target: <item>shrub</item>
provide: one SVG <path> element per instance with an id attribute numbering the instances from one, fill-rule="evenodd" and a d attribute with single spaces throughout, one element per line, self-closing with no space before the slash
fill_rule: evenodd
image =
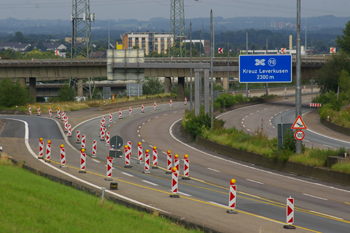
<path id="1" fill-rule="evenodd" d="M 162 93 L 164 93 L 164 89 L 163 85 L 159 80 L 158 78 L 154 77 L 146 77 L 145 80 L 146 80 L 144 84 L 143 82 L 142 88 L 143 86 L 143 94 L 146 95 L 152 95 Z"/>
<path id="2" fill-rule="evenodd" d="M 60 87 L 59 92 L 58 90 L 58 95 L 59 101 L 63 102 L 64 101 L 74 101 L 75 99 L 75 95 L 76 97 L 74 89 L 66 84 L 64 86 Z"/>
<path id="3" fill-rule="evenodd" d="M 14 82 L 9 79 L 2 79 L 0 82 L 0 106 L 6 107 L 9 108 L 14 106 L 25 105 L 30 102 L 34 102 L 33 98 L 29 96 L 29 92 L 26 88 L 26 87 L 21 85 L 18 81 Z"/>

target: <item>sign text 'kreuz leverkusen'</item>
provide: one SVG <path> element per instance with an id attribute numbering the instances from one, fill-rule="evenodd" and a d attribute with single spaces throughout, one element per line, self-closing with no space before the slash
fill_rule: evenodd
<path id="1" fill-rule="evenodd" d="M 283 83 L 292 82 L 292 59 L 291 55 L 240 55 L 239 60 L 239 83 L 270 83 L 274 82 L 279 83 Z"/>

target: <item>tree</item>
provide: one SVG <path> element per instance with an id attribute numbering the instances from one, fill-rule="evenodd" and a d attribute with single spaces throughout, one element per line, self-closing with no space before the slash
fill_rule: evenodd
<path id="1" fill-rule="evenodd" d="M 140 49 L 138 45 L 136 45 L 131 48 L 135 49 Z"/>
<path id="2" fill-rule="evenodd" d="M 58 90 L 58 95 L 59 101 L 74 101 L 75 99 L 75 95 L 76 97 L 74 89 L 66 84 L 64 86 L 60 87 L 59 92 Z"/>
<path id="3" fill-rule="evenodd" d="M 350 81 L 349 72 L 344 69 L 343 69 L 340 74 L 338 84 L 341 92 L 342 90 L 345 93 L 349 91 L 350 89 Z"/>
<path id="4" fill-rule="evenodd" d="M 33 98 L 29 96 L 29 93 L 25 86 L 23 86 L 18 82 L 20 81 L 14 82 L 10 80 L 12 79 L 2 79 L 0 82 L 0 106 L 1 106 L 9 108 L 18 105 L 25 105 L 28 103 L 33 102 Z"/>
<path id="5" fill-rule="evenodd" d="M 336 41 L 338 47 L 347 54 L 350 54 L 350 21 L 348 21 L 345 26 L 345 29 L 342 30 L 344 35 L 339 36 L 338 34 Z"/>
<path id="6" fill-rule="evenodd" d="M 145 78 L 146 82 L 142 85 L 143 89 L 143 94 L 147 95 L 152 94 L 157 94 L 162 93 L 164 92 L 164 88 L 162 84 L 159 80 L 158 78 L 154 77 L 147 77 Z"/>
<path id="7" fill-rule="evenodd" d="M 14 36 L 13 39 L 14 42 L 18 42 L 22 43 L 25 42 L 25 38 L 22 32 L 18 31 L 17 31 Z"/>

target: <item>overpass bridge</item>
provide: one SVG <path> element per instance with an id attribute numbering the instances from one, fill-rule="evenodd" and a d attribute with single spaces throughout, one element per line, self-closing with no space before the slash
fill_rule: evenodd
<path id="1" fill-rule="evenodd" d="M 0 78 L 6 78 L 19 79 L 22 84 L 29 82 L 29 88 L 31 96 L 36 97 L 36 82 L 41 81 L 66 80 L 72 77 L 78 80 L 78 96 L 83 94 L 83 87 L 82 78 L 94 78 L 107 77 L 107 59 L 35 59 L 33 60 L 0 60 Z M 197 75 L 205 78 L 209 78 L 210 58 L 206 57 L 201 59 L 197 57 L 193 58 L 190 64 L 190 58 L 170 58 L 164 57 L 162 58 L 144 58 L 144 62 L 126 63 L 128 62 L 112 62 L 111 66 L 113 70 L 124 70 L 125 73 L 128 69 L 138 70 L 143 73 L 147 77 L 166 77 L 165 82 L 166 92 L 170 91 L 170 77 L 178 77 L 179 83 L 179 96 L 184 96 L 184 77 L 189 77 L 191 67 L 193 71 L 193 77 Z M 238 78 L 239 62 L 237 57 L 229 58 L 218 57 L 213 59 L 213 77 L 218 78 L 224 78 L 224 88 L 227 89 L 227 83 L 228 73 L 232 77 Z M 314 78 L 315 71 L 323 67 L 328 58 L 311 57 L 309 58 L 302 58 L 302 68 L 301 75 L 303 79 L 310 79 Z M 293 77 L 295 77 L 295 58 L 293 58 Z"/>

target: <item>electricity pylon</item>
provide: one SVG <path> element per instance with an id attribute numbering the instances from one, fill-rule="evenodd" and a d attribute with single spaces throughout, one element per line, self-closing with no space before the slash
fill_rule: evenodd
<path id="1" fill-rule="evenodd" d="M 185 31 L 185 25 L 184 4 L 184 0 L 171 0 L 170 9 L 170 34 L 173 36 L 174 40 L 174 45 L 176 41 L 179 41 L 180 47 L 180 56 L 183 57 L 182 40 L 186 38 Z"/>

